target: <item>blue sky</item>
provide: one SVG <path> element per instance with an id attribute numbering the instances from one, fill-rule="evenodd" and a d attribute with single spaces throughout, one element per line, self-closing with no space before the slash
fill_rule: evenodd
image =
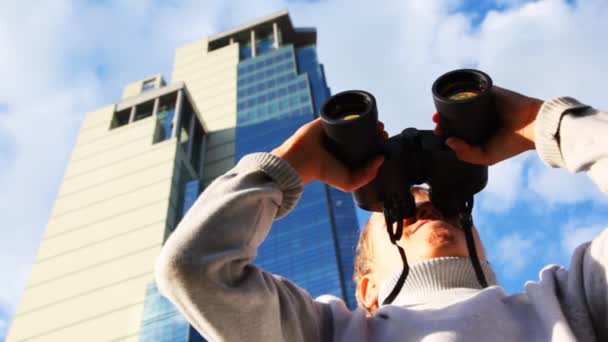
<path id="1" fill-rule="evenodd" d="M 0 15 L 0 72 L 4 81 L 0 85 L 0 257 L 0 341 L 9 324 L 24 287 L 84 113 L 118 100 L 124 84 L 160 72 L 169 80 L 174 48 L 262 15 L 288 7 L 295 26 L 317 26 L 320 60 L 325 64 L 329 84 L 334 93 L 346 89 L 367 89 L 377 97 L 381 118 L 392 135 L 407 127 L 430 128 L 433 109 L 430 87 L 435 78 L 446 71 L 464 66 L 475 66 L 489 73 L 498 85 L 544 99 L 567 94 L 600 108 L 608 109 L 604 78 L 608 73 L 608 49 L 604 35 L 608 30 L 608 7 L 604 0 L 565 1 L 471 0 L 383 1 L 380 7 L 377 2 L 344 0 L 308 1 L 261 0 L 257 1 L 99 1 L 79 2 L 63 0 L 33 4 L 27 0 L 3 3 Z M 551 263 L 567 264 L 574 245 L 591 238 L 608 225 L 608 201 L 584 175 L 570 175 L 566 171 L 547 169 L 532 151 L 491 168 L 489 186 L 476 199 L 475 220 L 502 285 L 511 293 L 521 290 L 525 281 L 536 279 L 541 266 Z"/>

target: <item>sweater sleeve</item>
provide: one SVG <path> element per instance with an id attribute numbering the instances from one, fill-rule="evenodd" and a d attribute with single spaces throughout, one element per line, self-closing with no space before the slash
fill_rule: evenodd
<path id="1" fill-rule="evenodd" d="M 331 319 L 325 315 L 330 311 L 324 304 L 313 301 L 307 292 L 284 279 L 268 273 L 252 264 L 259 246 L 267 235 L 273 220 L 286 214 L 296 203 L 302 191 L 301 179 L 288 163 L 277 157 L 267 153 L 257 153 L 245 157 L 231 170 L 216 180 L 204 191 L 166 242 L 157 261 L 155 272 L 157 284 L 161 292 L 173 302 L 192 325 L 211 341 L 320 341 Z"/>
<path id="2" fill-rule="evenodd" d="M 560 301 L 562 311 L 578 341 L 608 341 L 608 282 L 606 272 L 608 268 L 608 229 L 606 229 L 592 241 L 583 244 L 576 249 L 572 257 L 571 264 L 568 270 L 561 268 L 556 273 L 556 286 L 555 291 Z"/>
<path id="3" fill-rule="evenodd" d="M 585 171 L 599 187 L 604 192 L 608 192 L 608 113 L 597 110 L 568 97 L 562 97 L 545 102 L 541 108 L 536 119 L 535 132 L 536 147 L 540 157 L 546 163 L 554 167 L 564 167 L 573 172 Z"/>
<path id="4" fill-rule="evenodd" d="M 603 192 L 608 192 L 608 114 L 585 105 L 572 98 L 563 97 L 546 102 L 542 107 L 538 115 L 535 130 L 536 148 L 542 160 L 554 167 L 563 167 L 572 172 L 585 171 Z M 561 269 L 556 273 L 557 286 L 556 290 L 563 311 L 578 340 L 585 341 L 608 341 L 608 283 L 606 273 L 608 269 L 608 228 L 592 241 L 579 246 L 574 252 L 569 270 Z"/>

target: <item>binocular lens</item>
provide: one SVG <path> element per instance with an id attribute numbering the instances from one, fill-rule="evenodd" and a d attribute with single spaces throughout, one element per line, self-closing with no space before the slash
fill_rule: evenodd
<path id="1" fill-rule="evenodd" d="M 438 78 L 432 86 L 433 95 L 436 108 L 439 113 L 439 120 L 445 136 L 456 136 L 472 144 L 480 144 L 491 135 L 497 126 L 497 117 L 494 111 L 492 92 L 492 80 L 488 75 L 478 70 L 468 69 L 462 69 L 449 72 Z"/>
<path id="2" fill-rule="evenodd" d="M 478 96 L 484 92 L 485 88 L 483 83 L 465 82 L 456 82 L 452 83 L 445 84 L 443 89 L 440 89 L 440 95 L 445 98 L 451 100 L 464 100 L 471 99 Z"/>
<path id="3" fill-rule="evenodd" d="M 469 99 L 475 97 L 479 95 L 479 93 L 474 91 L 462 91 L 464 92 L 459 92 L 449 96 L 448 98 L 452 100 L 464 100 Z"/>
<path id="4" fill-rule="evenodd" d="M 323 130 L 327 138 L 325 142 L 327 149 L 340 160 L 353 169 L 360 167 L 372 157 L 378 153 L 377 148 L 377 111 L 375 99 L 371 94 L 363 91 L 346 91 L 333 96 L 321 107 L 320 114 Z"/>
<path id="5" fill-rule="evenodd" d="M 371 98 L 364 93 L 354 92 L 347 92 L 339 94 L 331 98 L 324 106 L 324 115 L 332 120 L 343 121 L 347 121 L 357 119 L 369 112 L 372 107 Z"/>
<path id="6" fill-rule="evenodd" d="M 357 118 L 360 117 L 360 114 L 349 114 L 347 115 L 343 117 L 342 116 L 342 120 L 352 120 Z"/>

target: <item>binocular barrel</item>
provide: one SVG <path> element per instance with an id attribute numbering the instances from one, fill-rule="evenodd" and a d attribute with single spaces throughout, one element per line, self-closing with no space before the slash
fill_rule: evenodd
<path id="1" fill-rule="evenodd" d="M 327 137 L 326 146 L 333 155 L 352 169 L 360 167 L 372 157 L 378 153 L 377 145 L 377 129 L 378 115 L 375 98 L 370 93 L 363 91 L 345 91 L 333 96 L 321 107 L 320 114 L 323 128 Z"/>
<path id="2" fill-rule="evenodd" d="M 463 199 L 467 199 L 483 189 L 487 182 L 487 167 L 465 163 L 457 159 L 454 153 L 444 145 L 444 137 L 455 136 L 478 145 L 492 135 L 498 124 L 492 96 L 492 81 L 488 75 L 478 70 L 463 69 L 446 73 L 435 81 L 432 88 L 433 95 L 443 132 L 443 137 L 438 137 L 431 131 L 420 131 L 414 128 L 407 129 L 383 142 L 379 142 L 377 129 L 378 115 L 375 98 L 368 92 L 358 90 L 342 92 L 333 96 L 322 106 L 320 113 L 325 139 L 324 143 L 329 152 L 353 170 L 360 168 L 373 157 L 381 153 L 385 156 L 385 161 L 374 180 L 353 193 L 358 206 L 366 210 L 382 211 L 386 201 L 399 202 L 405 215 L 411 215 L 415 207 L 410 190 L 411 185 L 428 183 L 431 188 L 431 202 L 434 192 L 439 206 L 447 212 L 460 210 Z"/>
<path id="3" fill-rule="evenodd" d="M 486 74 L 478 70 L 470 69 L 461 69 L 449 72 L 439 77 L 432 86 L 432 91 L 436 108 L 439 113 L 440 124 L 446 137 L 453 136 L 463 139 L 471 144 L 479 144 L 485 141 L 494 131 L 498 124 L 493 101 L 492 90 L 492 79 Z"/>

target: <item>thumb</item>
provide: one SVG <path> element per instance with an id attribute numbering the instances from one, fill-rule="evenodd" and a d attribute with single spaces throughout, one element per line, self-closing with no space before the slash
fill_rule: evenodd
<path id="1" fill-rule="evenodd" d="M 445 140 L 445 144 L 453 150 L 458 158 L 463 161 L 475 164 L 485 164 L 486 156 L 481 146 L 471 145 L 463 140 L 458 138 L 451 137 Z"/>
<path id="2" fill-rule="evenodd" d="M 350 174 L 349 184 L 351 188 L 347 191 L 352 191 L 357 189 L 367 184 L 373 180 L 376 176 L 380 167 L 384 161 L 384 156 L 379 155 L 368 162 L 366 165 L 359 169 L 354 171 Z"/>

